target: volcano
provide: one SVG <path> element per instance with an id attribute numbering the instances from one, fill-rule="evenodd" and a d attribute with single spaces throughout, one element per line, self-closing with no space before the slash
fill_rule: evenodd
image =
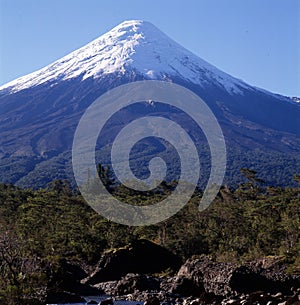
<path id="1" fill-rule="evenodd" d="M 0 87 L 0 182 L 11 182 L 24 187 L 40 187 L 55 179 L 73 179 L 72 173 L 71 152 L 74 133 L 81 117 L 89 105 L 102 94 L 120 85 L 141 80 L 159 80 L 176 83 L 189 89 L 203 99 L 217 118 L 223 131 L 228 151 L 228 164 L 225 181 L 228 185 L 238 183 L 241 179 L 239 172 L 240 168 L 245 167 L 256 170 L 269 185 L 291 185 L 293 175 L 300 172 L 300 104 L 298 98 L 279 95 L 250 85 L 220 70 L 192 53 L 174 41 L 149 22 L 137 20 L 130 20 L 122 23 L 103 35 L 81 48 L 37 71 L 8 83 Z M 169 111 L 157 104 L 155 108 L 146 101 L 144 106 L 127 110 L 122 114 L 123 122 L 137 116 L 154 111 L 163 115 Z M 145 160 L 164 150 L 162 143 L 150 142 L 143 143 L 147 157 L 141 157 L 141 151 L 137 151 L 136 161 Z M 100 142 L 107 143 L 111 140 L 111 131 L 116 127 L 112 124 L 109 131 L 103 133 Z M 101 148 L 99 143 L 104 164 L 109 155 L 105 146 Z M 174 112 L 170 117 L 179 117 L 178 122 L 186 123 L 186 118 Z M 186 128 L 192 132 L 198 133 L 189 123 Z M 204 145 L 200 136 L 199 143 Z"/>

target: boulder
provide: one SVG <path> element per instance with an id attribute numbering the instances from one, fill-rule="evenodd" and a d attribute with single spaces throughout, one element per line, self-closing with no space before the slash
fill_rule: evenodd
<path id="1" fill-rule="evenodd" d="M 102 291 L 103 291 L 104 294 L 109 295 L 114 295 L 116 290 L 117 285 L 119 281 L 106 281 L 108 282 L 103 282 L 93 285 L 93 287 L 94 287 Z"/>
<path id="2" fill-rule="evenodd" d="M 150 292 L 151 291 L 159 291 L 160 287 L 160 281 L 156 278 L 150 276 L 138 274 L 128 274 L 123 277 L 118 281 L 111 281 L 99 283 L 94 286 L 104 291 L 105 294 L 110 295 L 124 295 L 146 291 Z"/>
<path id="3" fill-rule="evenodd" d="M 213 261 L 206 256 L 204 256 L 200 259 L 191 259 L 187 260 L 185 264 L 181 267 L 174 281 L 171 291 L 172 293 L 176 293 L 179 288 L 184 289 L 185 288 L 180 286 L 185 286 L 189 283 L 190 290 L 186 291 L 185 295 L 198 296 L 203 292 L 212 293 L 216 295 L 229 295 L 232 291 L 229 284 L 232 274 L 237 267 L 237 265 L 224 263 L 218 263 Z"/>
<path id="4" fill-rule="evenodd" d="M 118 281 L 115 291 L 116 296 L 117 295 L 122 295 L 136 292 L 137 290 L 138 292 L 145 291 L 158 291 L 160 287 L 160 283 L 159 283 L 158 279 L 154 278 L 150 276 L 137 274 L 128 274 L 124 277 L 122 277 L 120 281 Z"/>
<path id="5" fill-rule="evenodd" d="M 104 253 L 100 260 L 96 269 L 89 277 L 82 281 L 84 283 L 93 285 L 102 282 L 117 280 L 129 273 L 148 274 L 156 273 L 164 271 L 167 269 L 178 270 L 181 264 L 181 260 L 175 255 L 166 249 L 156 244 L 146 240 L 139 240 L 122 248 L 112 250 Z"/>
<path id="6" fill-rule="evenodd" d="M 81 280 L 87 276 L 84 270 L 80 266 L 75 263 L 70 262 L 63 259 L 59 263 L 59 267 L 57 271 L 53 275 L 48 285 L 47 294 L 51 295 L 60 294 L 65 292 L 70 294 L 70 297 L 75 296 L 85 296 L 98 295 L 103 293 L 103 291 L 89 285 L 80 283 Z"/>
<path id="7" fill-rule="evenodd" d="M 217 295 L 224 296 L 240 293 L 252 293 L 258 291 L 273 293 L 283 292 L 286 293 L 291 292 L 291 288 L 299 287 L 299 277 L 293 277 L 288 275 L 281 269 L 269 266 L 265 268 L 256 265 L 252 262 L 244 265 L 240 265 L 235 263 L 221 262 L 212 261 L 208 256 L 204 256 L 198 259 L 189 259 L 180 269 L 169 291 L 173 293 L 181 293 L 185 295 L 199 296 L 203 291 Z"/>
<path id="8" fill-rule="evenodd" d="M 271 279 L 267 278 L 259 272 L 250 268 L 247 266 L 239 266 L 232 271 L 230 279 L 228 283 L 229 286 L 232 291 L 240 293 L 250 293 L 258 291 L 267 292 L 276 292 L 278 291 L 277 287 L 277 283 Z"/>
<path id="9" fill-rule="evenodd" d="M 287 294 L 291 293 L 291 290 L 295 290 L 300 287 L 300 275 L 291 275 L 286 271 L 287 267 L 284 257 L 280 256 L 270 256 L 268 257 L 260 258 L 246 264 L 250 268 L 263 277 L 268 280 L 266 288 L 269 292 L 274 293 L 279 292 Z"/>
<path id="10" fill-rule="evenodd" d="M 185 297 L 190 296 L 200 296 L 205 290 L 203 284 L 194 282 L 192 279 L 186 277 L 180 276 L 175 279 L 174 282 L 169 291 L 174 294 L 177 294 Z"/>

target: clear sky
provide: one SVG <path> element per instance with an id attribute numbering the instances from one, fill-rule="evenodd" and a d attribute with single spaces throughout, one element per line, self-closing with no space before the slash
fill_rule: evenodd
<path id="1" fill-rule="evenodd" d="M 5 0 L 0 0 L 0 85 L 43 67 L 93 40 L 124 20 L 133 19 L 140 19 L 150 21 L 173 39 L 202 58 L 226 72 L 251 84 L 281 94 L 300 97 L 300 0 L 158 0 L 145 1 L 140 0 Z"/>

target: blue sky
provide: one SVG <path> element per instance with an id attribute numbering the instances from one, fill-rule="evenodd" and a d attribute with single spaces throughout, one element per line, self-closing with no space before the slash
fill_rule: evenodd
<path id="1" fill-rule="evenodd" d="M 141 0 L 105 0 L 0 0 L 0 85 L 43 67 L 96 38 L 124 20 L 133 19 L 143 19 L 151 22 L 179 43 L 202 58 L 226 72 L 251 84 L 274 92 L 292 96 L 300 96 L 300 0 L 186 0 L 182 1 L 156 0 L 147 1 Z"/>

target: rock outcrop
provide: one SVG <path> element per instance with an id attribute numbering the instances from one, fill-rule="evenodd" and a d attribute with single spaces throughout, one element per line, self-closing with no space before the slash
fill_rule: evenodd
<path id="1" fill-rule="evenodd" d="M 102 290 L 105 294 L 112 295 L 124 295 L 138 292 L 149 291 L 160 291 L 160 282 L 157 278 L 142 274 L 128 274 L 123 277 L 118 281 L 109 281 L 100 283 L 94 286 Z"/>
<path id="2" fill-rule="evenodd" d="M 57 271 L 53 275 L 50 282 L 48 283 L 47 292 L 46 302 L 51 304 L 56 303 L 79 303 L 83 301 L 82 296 L 94 295 L 98 295 L 103 293 L 103 291 L 87 284 L 80 283 L 81 280 L 87 276 L 87 273 L 78 265 L 74 263 L 70 262 L 66 260 L 61 260 L 59 263 L 59 267 Z"/>
<path id="3" fill-rule="evenodd" d="M 285 271 L 283 262 L 269 259 L 269 264 L 264 266 L 255 261 L 242 265 L 235 263 L 216 262 L 205 256 L 198 259 L 189 259 L 180 269 L 171 286 L 169 284 L 169 291 L 173 293 L 180 292 L 187 295 L 199 296 L 203 291 L 217 295 L 224 296 L 241 293 L 252 293 L 257 291 L 273 293 L 279 292 L 286 293 L 290 293 L 293 288 L 300 287 L 300 278 L 295 276 L 288 275 Z"/>
<path id="4" fill-rule="evenodd" d="M 101 258 L 95 271 L 87 278 L 82 281 L 82 283 L 94 285 L 98 283 L 116 280 L 120 280 L 124 276 L 129 273 L 150 274 L 161 272 L 167 269 L 178 270 L 181 264 L 181 260 L 175 255 L 166 249 L 158 245 L 146 240 L 139 240 L 125 247 L 109 251 L 103 254 L 102 258 Z"/>
<path id="5" fill-rule="evenodd" d="M 286 272 L 286 266 L 283 259 L 279 257 L 269 257 L 242 264 L 226 262 L 218 262 L 206 256 L 195 259 L 188 259 L 181 267 L 175 276 L 171 277 L 155 276 L 154 272 L 177 266 L 177 257 L 166 250 L 149 242 L 141 241 L 136 244 L 104 254 L 96 271 L 82 283 L 78 282 L 86 275 L 80 267 L 67 262 L 63 262 L 59 273 L 61 281 L 56 290 L 50 291 L 47 301 L 51 303 L 66 301 L 71 302 L 82 300 L 79 296 L 107 294 L 117 299 L 140 302 L 151 305 L 167 304 L 186 305 L 225 305 L 230 304 L 259 305 L 300 305 L 300 276 L 290 275 Z M 139 270 L 141 273 L 128 273 L 123 275 L 128 270 Z M 91 287 L 89 283 L 98 282 Z M 115 279 L 107 281 L 103 279 Z M 155 266 L 154 261 L 158 262 Z"/>

